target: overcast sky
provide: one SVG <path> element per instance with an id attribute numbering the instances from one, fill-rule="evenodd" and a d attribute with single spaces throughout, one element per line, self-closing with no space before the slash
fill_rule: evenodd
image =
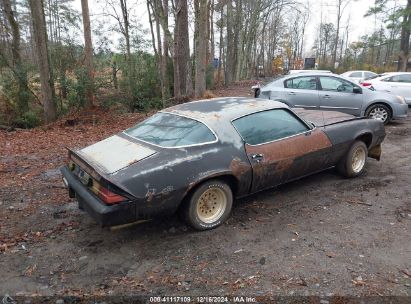
<path id="1" fill-rule="evenodd" d="M 350 16 L 349 30 L 350 34 L 350 42 L 358 40 L 362 35 L 373 32 L 373 18 L 364 16 L 368 9 L 374 5 L 374 0 L 352 0 L 346 8 L 343 15 L 341 23 L 341 31 L 344 31 L 347 23 L 348 16 Z M 336 4 L 337 0 L 299 0 L 308 3 L 310 8 L 310 18 L 306 28 L 305 45 L 305 50 L 309 51 L 313 45 L 316 34 L 316 29 L 321 20 L 321 10 L 322 14 L 323 22 L 336 22 Z M 92 21 L 101 18 L 102 8 L 104 5 L 104 0 L 89 0 L 89 7 Z M 139 4 L 135 11 L 137 18 L 146 29 L 149 29 L 148 17 L 147 16 L 145 0 L 139 0 Z M 81 12 L 81 4 L 80 0 L 75 0 L 75 7 Z M 396 0 L 401 4 L 407 0 Z M 111 39 L 113 40 L 118 39 L 112 35 Z M 96 24 L 94 21 L 92 27 Z"/>
<path id="2" fill-rule="evenodd" d="M 374 0 L 358 0 L 356 1 L 352 0 L 344 10 L 341 22 L 341 30 L 345 31 L 345 28 L 347 23 L 348 17 L 350 17 L 349 26 L 349 30 L 351 41 L 356 41 L 359 37 L 372 31 L 373 29 L 373 20 L 369 17 L 364 17 L 369 8 L 374 5 Z M 336 23 L 337 13 L 336 0 L 308 0 L 310 7 L 310 19 L 306 29 L 307 34 L 305 38 L 306 42 L 305 47 L 306 51 L 312 48 L 316 34 L 316 29 L 321 21 L 321 10 L 322 14 L 323 22 L 327 22 Z"/>

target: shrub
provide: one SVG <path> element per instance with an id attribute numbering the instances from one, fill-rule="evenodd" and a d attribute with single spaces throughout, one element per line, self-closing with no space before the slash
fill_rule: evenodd
<path id="1" fill-rule="evenodd" d="M 41 123 L 41 121 L 38 114 L 34 112 L 29 110 L 18 117 L 13 121 L 13 125 L 20 128 L 24 128 L 28 129 L 29 128 L 33 128 L 39 126 Z"/>

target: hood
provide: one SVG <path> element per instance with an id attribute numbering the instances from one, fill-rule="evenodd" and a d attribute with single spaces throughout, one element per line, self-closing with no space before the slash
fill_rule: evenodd
<path id="1" fill-rule="evenodd" d="M 315 126 L 320 127 L 337 123 L 350 120 L 361 119 L 352 115 L 340 112 L 334 111 L 327 111 L 311 110 L 301 109 L 297 109 L 293 109 L 295 113 L 296 113 L 302 118 L 308 122 L 312 122 Z"/>
<path id="2" fill-rule="evenodd" d="M 130 141 L 117 135 L 115 135 L 108 138 L 82 149 L 75 152 L 91 166 L 106 174 L 112 174 L 137 162 L 155 154 L 157 152 L 141 144 Z"/>

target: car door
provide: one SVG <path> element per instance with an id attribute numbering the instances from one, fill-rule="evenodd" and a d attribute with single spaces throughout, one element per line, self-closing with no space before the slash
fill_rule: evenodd
<path id="1" fill-rule="evenodd" d="M 392 83 L 397 89 L 395 93 L 398 95 L 403 96 L 408 104 L 410 104 L 411 102 L 411 74 L 399 74 L 401 75 L 397 75 L 396 80 L 398 81 Z"/>
<path id="2" fill-rule="evenodd" d="M 319 103 L 317 85 L 317 80 L 315 76 L 301 76 L 299 77 L 292 78 L 284 80 L 284 98 L 289 105 L 294 107 L 309 108 L 317 109 L 319 107 Z"/>
<path id="3" fill-rule="evenodd" d="M 245 142 L 245 149 L 253 169 L 253 178 L 251 192 L 255 192 L 261 190 L 266 189 L 320 170 L 329 167 L 331 160 L 330 156 L 332 144 L 324 132 L 317 128 L 311 128 L 290 110 L 286 109 L 275 109 L 254 113 L 240 118 L 233 121 L 233 124 Z"/>
<path id="4" fill-rule="evenodd" d="M 320 88 L 319 89 L 320 109 L 325 110 L 329 110 L 338 111 L 358 116 L 361 112 L 361 109 L 363 101 L 362 89 L 358 86 L 353 83 L 341 78 L 330 76 L 320 76 L 319 79 Z M 354 93 L 354 88 L 358 89 L 360 93 Z"/>

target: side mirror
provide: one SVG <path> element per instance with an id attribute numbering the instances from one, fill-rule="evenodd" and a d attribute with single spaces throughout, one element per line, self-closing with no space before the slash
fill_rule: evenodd
<path id="1" fill-rule="evenodd" d="M 360 94 L 362 93 L 362 89 L 360 87 L 354 86 L 353 89 L 353 93 Z"/>

